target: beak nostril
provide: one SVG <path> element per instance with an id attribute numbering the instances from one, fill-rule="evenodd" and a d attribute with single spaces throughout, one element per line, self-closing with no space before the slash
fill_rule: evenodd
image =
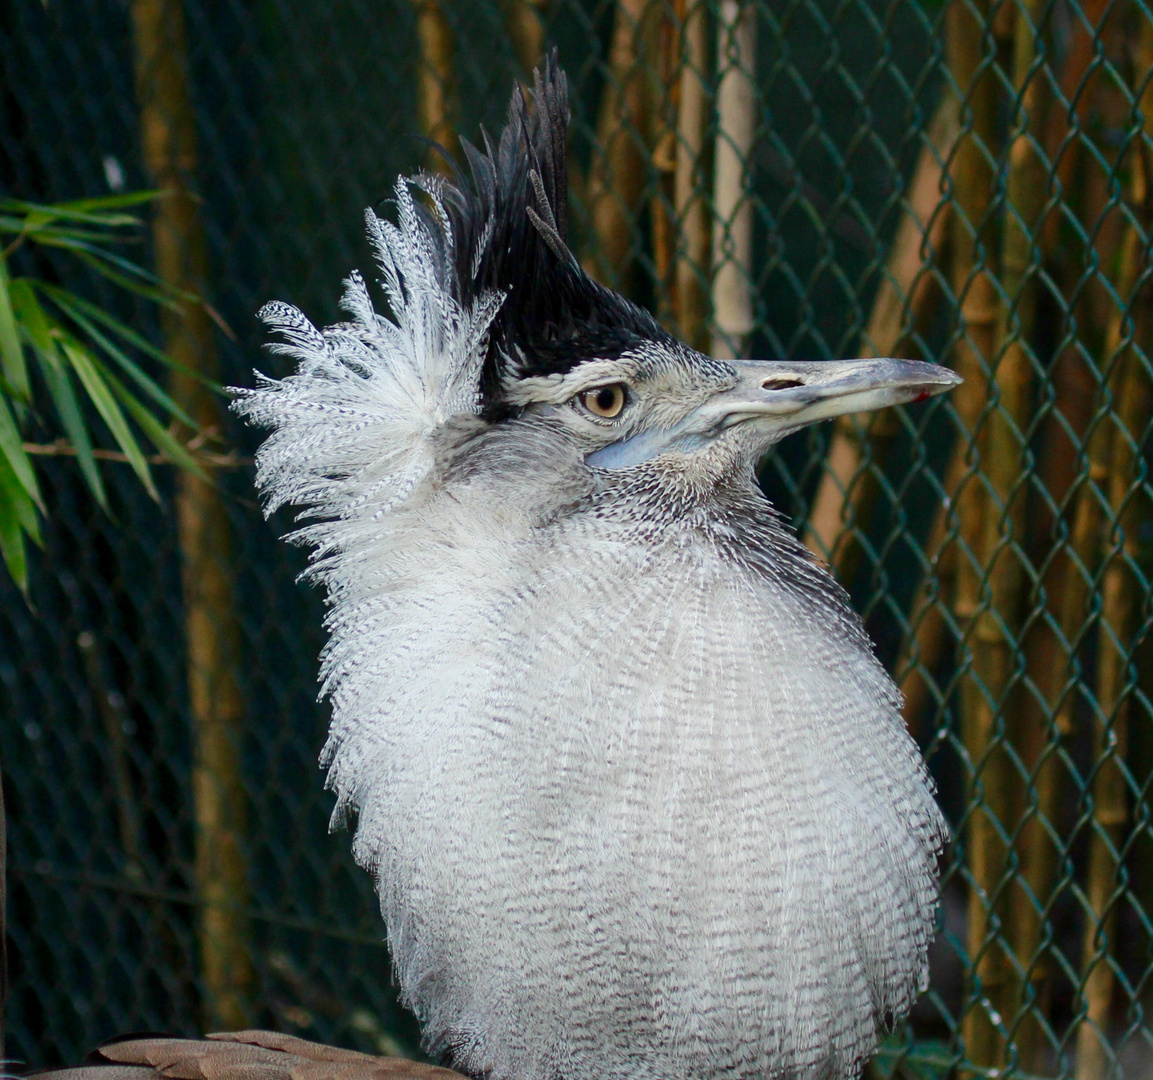
<path id="1" fill-rule="evenodd" d="M 766 390 L 780 390 L 804 386 L 805 384 L 802 379 L 791 377 L 777 377 L 766 379 L 762 384 L 762 388 Z"/>

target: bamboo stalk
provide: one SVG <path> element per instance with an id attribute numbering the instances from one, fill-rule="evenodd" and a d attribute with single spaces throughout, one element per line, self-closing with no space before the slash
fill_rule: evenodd
<path id="1" fill-rule="evenodd" d="M 1106 1075 L 1114 1055 L 1109 1045 L 1109 1031 L 1116 980 L 1112 964 L 1117 958 L 1118 904 L 1125 885 L 1122 877 L 1124 840 L 1129 820 L 1128 795 L 1124 765 L 1128 753 L 1130 703 L 1127 683 L 1130 651 L 1135 642 L 1139 592 L 1128 564 L 1138 556 L 1132 532 L 1122 526 L 1123 542 L 1107 563 L 1102 586 L 1102 629 L 1099 639 L 1098 704 L 1102 724 L 1094 743 L 1097 765 L 1093 786 L 1093 827 L 1086 880 L 1086 893 L 1090 910 L 1084 934 L 1082 994 L 1086 1011 L 1078 1030 L 1077 1079 L 1090 1080 Z M 1148 409 L 1153 406 L 1153 396 L 1146 392 L 1131 392 Z M 1131 473 L 1115 467 L 1115 475 L 1128 479 Z M 1112 497 L 1117 494 L 1117 483 L 1110 483 Z M 1111 509 L 1120 510 L 1111 497 Z"/>
<path id="2" fill-rule="evenodd" d="M 908 188 L 907 198 L 859 350 L 861 357 L 902 356 L 908 349 L 901 346 L 914 326 L 925 320 L 939 298 L 930 269 L 940 258 L 950 204 L 941 198 L 942 165 L 958 135 L 957 99 L 944 96 L 930 124 Z M 868 417 L 845 415 L 837 419 L 825 466 L 808 522 L 804 541 L 814 554 L 832 564 L 834 574 L 843 582 L 852 581 L 860 554 L 860 544 L 853 542 L 855 528 L 864 528 L 880 489 L 874 473 L 861 473 L 864 440 L 869 440 L 872 461 L 884 461 L 889 446 L 899 432 L 899 422 L 893 410 L 883 410 Z"/>
<path id="3" fill-rule="evenodd" d="M 1072 578 L 1076 586 L 1068 591 L 1066 616 L 1070 625 L 1082 624 L 1082 639 L 1090 624 L 1089 599 L 1094 583 L 1101 580 L 1104 585 L 1098 662 L 1097 711 L 1102 721 L 1094 733 L 1093 758 L 1098 767 L 1092 788 L 1092 829 L 1086 887 L 1089 906 L 1084 937 L 1082 994 L 1086 1009 L 1077 1037 L 1079 1080 L 1103 1076 L 1108 1057 L 1107 1028 L 1114 979 L 1109 964 L 1114 926 L 1112 906 L 1113 882 L 1120 867 L 1109 848 L 1115 844 L 1126 819 L 1124 786 L 1116 767 L 1123 760 L 1127 738 L 1126 716 L 1120 708 L 1116 648 L 1104 641 L 1112 634 L 1131 632 L 1128 613 L 1118 591 L 1122 575 L 1099 573 L 1097 554 L 1101 550 L 1106 501 L 1112 514 L 1118 511 L 1116 475 L 1127 485 L 1130 471 L 1121 469 L 1114 456 L 1124 439 L 1121 432 L 1112 432 L 1107 418 L 1102 418 L 1090 441 L 1089 476 L 1079 494 L 1072 545 L 1083 557 L 1083 570 Z M 1112 348 L 1111 397 L 1120 414 L 1125 396 L 1131 393 L 1138 405 L 1147 401 L 1145 391 L 1131 384 L 1125 356 L 1133 351 L 1121 342 L 1120 313 L 1109 341 Z M 1121 272 L 1133 282 L 1138 247 L 1135 236 L 1125 246 Z M 1073 725 L 1071 694 L 1065 700 L 1059 722 L 1068 729 Z M 1117 562 L 1112 552 L 1108 564 L 1109 569 Z M 1147 423 L 1148 411 L 1138 421 Z M 1126 306 L 1135 313 L 1135 303 Z"/>
<path id="4" fill-rule="evenodd" d="M 501 0 L 501 7 L 507 32 L 522 72 L 528 76 L 541 62 L 544 55 L 544 20 L 546 12 L 547 0 Z"/>
<path id="5" fill-rule="evenodd" d="M 1009 937 L 1028 990 L 1023 1002 L 1032 1006 L 1015 1033 L 1020 1068 L 1039 1075 L 1051 1066 L 1052 1045 L 1044 1021 L 1048 1014 L 1050 966 L 1047 960 L 1046 927 L 1059 886 L 1058 873 L 1069 844 L 1057 835 L 1066 768 L 1060 745 L 1070 734 L 1076 650 L 1086 613 L 1084 581 L 1065 552 L 1073 550 L 1084 565 L 1093 565 L 1084 522 L 1066 542 L 1060 509 L 1048 528 L 1035 528 L 1037 537 L 1049 536 L 1059 549 L 1037 559 L 1046 569 L 1040 592 L 1050 614 L 1037 612 L 1025 636 L 1024 655 L 1026 674 L 1034 690 L 1015 697 L 1015 748 L 1028 773 L 1015 845 L 1021 868 L 1010 904 Z M 1078 349 L 1070 347 L 1054 365 L 1055 396 L 1045 446 L 1037 464 L 1038 478 L 1059 508 L 1071 504 L 1079 464 L 1077 450 L 1085 433 L 1096 386 Z M 1078 19 L 1072 47 L 1058 76 L 1063 101 L 1073 101 L 1073 108 L 1063 110 L 1050 101 L 1041 120 L 1054 197 L 1077 195 L 1070 190 L 1082 140 L 1069 134 L 1077 130 L 1094 95 L 1081 92 L 1093 55 L 1093 35 L 1083 33 Z M 1049 214 L 1040 225 L 1041 245 L 1054 273 L 1059 273 L 1058 214 Z M 946 634 L 939 608 L 933 608 L 920 636 L 938 659 Z M 927 688 L 923 683 L 907 693 L 909 719 L 923 715 Z M 1097 27 L 1104 5 L 1098 0 L 1087 0 L 1083 14 Z M 1099 215 L 1082 207 L 1081 221 L 1097 221 Z M 1075 279 L 1083 272 L 1080 263 L 1072 270 Z"/>
<path id="6" fill-rule="evenodd" d="M 1129 67 L 1127 35 L 1142 11 L 1131 5 L 1118 5 L 1105 0 L 1082 0 L 1077 17 L 1068 27 L 1067 56 L 1058 80 L 1062 107 L 1054 110 L 1048 138 L 1054 160 L 1052 183 L 1064 196 L 1067 210 L 1046 222 L 1047 242 L 1060 258 L 1053 269 L 1068 280 L 1077 317 L 1084 328 L 1081 347 L 1098 356 L 1104 347 L 1104 333 L 1114 312 L 1115 294 L 1110 280 L 1128 222 L 1120 201 L 1114 133 L 1131 125 L 1131 97 L 1118 74 Z M 1081 229 L 1059 228 L 1072 214 L 1082 225 Z M 1095 272 L 1097 267 L 1110 268 L 1106 273 Z"/>
<path id="7" fill-rule="evenodd" d="M 203 434 L 199 434 L 185 443 L 185 448 L 195 460 L 198 467 L 205 469 L 232 469 L 253 467 L 254 457 L 241 455 L 232 450 L 222 453 L 204 449 L 204 444 L 208 441 Z M 49 443 L 21 443 L 21 449 L 27 454 L 52 457 L 77 457 L 78 450 L 65 439 L 61 438 Z M 116 451 L 93 447 L 89 452 L 96 460 L 127 464 L 132 460 L 122 451 Z M 152 466 L 174 466 L 171 457 L 160 453 L 142 455 L 145 461 Z"/>
<path id="8" fill-rule="evenodd" d="M 675 280 L 677 229 L 675 197 L 677 134 L 683 55 L 682 33 L 686 10 L 686 0 L 673 0 L 672 6 L 663 7 L 659 20 L 658 65 L 660 93 L 652 108 L 654 121 L 652 166 L 655 182 L 653 195 L 650 201 L 650 213 L 657 316 L 661 322 L 675 331 Z"/>
<path id="9" fill-rule="evenodd" d="M 1084 1080 L 1104 1076 L 1113 1055 L 1108 1043 L 1110 1012 L 1116 982 L 1111 962 L 1116 947 L 1117 903 L 1122 885 L 1122 846 L 1128 822 L 1128 793 L 1124 766 L 1129 739 L 1129 670 L 1138 627 L 1140 587 L 1131 572 L 1138 554 L 1137 533 L 1142 507 L 1137 488 L 1142 483 L 1143 447 L 1153 413 L 1153 389 L 1143 359 L 1153 348 L 1153 289 L 1150 285 L 1149 231 L 1153 223 L 1148 204 L 1153 200 L 1153 178 L 1147 140 L 1153 139 L 1153 87 L 1147 81 L 1138 103 L 1145 123 L 1134 139 L 1140 149 L 1132 171 L 1132 200 L 1146 210 L 1128 231 L 1120 270 L 1119 295 L 1128 299 L 1124 310 L 1117 310 L 1110 327 L 1109 344 L 1116 343 L 1112 406 L 1116 416 L 1108 438 L 1107 459 L 1099 463 L 1106 483 L 1112 534 L 1105 544 L 1097 666 L 1097 704 L 1101 723 L 1095 732 L 1094 745 L 1097 769 L 1092 788 L 1093 808 L 1086 890 L 1090 908 L 1084 935 L 1083 956 L 1085 1015 L 1077 1034 L 1077 1079 Z M 1142 22 L 1132 67 L 1142 81 L 1153 66 L 1153 25 L 1147 17 Z"/>
<path id="10" fill-rule="evenodd" d="M 745 355 L 754 326 L 752 260 L 753 205 L 748 190 L 751 178 L 753 142 L 757 126 L 757 95 L 755 75 L 756 5 L 749 0 L 721 0 L 718 14 L 717 47 L 717 129 L 714 154 L 714 210 L 712 244 L 712 355 L 724 359 Z"/>
<path id="11" fill-rule="evenodd" d="M 924 722 L 935 694 L 934 674 L 938 671 L 948 644 L 950 626 L 945 611 L 948 600 L 954 593 L 956 573 L 956 545 L 948 542 L 953 498 L 966 467 L 964 454 L 953 453 L 942 484 L 945 494 L 935 514 L 924 548 L 928 561 L 910 609 L 909 626 L 902 643 L 895 669 L 895 679 L 905 698 L 902 713 L 907 729 L 914 738 L 920 739 Z M 962 427 L 970 431 L 980 407 L 978 399 L 972 417 L 962 414 Z"/>
<path id="12" fill-rule="evenodd" d="M 417 70 L 417 110 L 420 127 L 425 136 L 453 157 L 459 156 L 459 145 L 455 125 L 458 108 L 455 73 L 453 32 L 444 12 L 441 0 L 411 0 L 416 12 L 419 55 Z M 434 148 L 428 156 L 429 169 L 446 173 L 449 169 L 446 158 Z"/>
<path id="13" fill-rule="evenodd" d="M 608 69 L 599 107 L 596 142 L 587 183 L 587 204 L 591 220 L 593 245 L 583 260 L 586 272 L 628 295 L 635 294 L 636 262 L 632 255 L 638 213 L 646 183 L 651 100 L 645 58 L 646 17 L 657 12 L 657 7 L 648 0 L 621 0 L 617 5 L 608 61 Z"/>
<path id="14" fill-rule="evenodd" d="M 678 243 L 674 274 L 674 309 L 676 326 L 683 340 L 695 348 L 706 349 L 709 343 L 707 331 L 711 241 L 710 216 L 707 201 L 707 175 L 704 158 L 709 102 L 707 87 L 707 10 L 705 0 L 690 0 L 685 6 L 680 37 L 681 55 L 676 124 L 674 203 L 680 238 Z"/>
<path id="15" fill-rule="evenodd" d="M 1048 964 L 1036 950 L 1042 939 L 1046 914 L 1055 899 L 1059 859 L 1073 841 L 1053 836 L 1059 820 L 1066 768 L 1059 753 L 1062 742 L 1073 734 L 1073 709 L 1079 676 L 1077 654 L 1091 624 L 1087 575 L 1094 574 L 1104 494 L 1095 494 L 1101 483 L 1103 427 L 1090 434 L 1093 410 L 1100 408 L 1102 385 L 1080 347 L 1068 346 L 1055 363 L 1053 379 L 1055 398 L 1044 451 L 1038 461 L 1039 477 L 1059 511 L 1046 532 L 1059 547 L 1050 554 L 1042 588 L 1050 615 L 1037 619 L 1025 642 L 1026 671 L 1036 691 L 1022 702 L 1019 752 L 1031 775 L 1028 803 L 1018 842 L 1025 890 L 1017 917 L 1025 923 L 1018 955 L 1031 962 L 1038 1017 L 1046 1014 Z M 1100 184 L 1090 185 L 1094 199 L 1085 191 L 1070 191 L 1080 154 L 1082 121 L 1099 96 L 1101 81 L 1089 77 L 1107 6 L 1101 0 L 1085 0 L 1083 18 L 1073 28 L 1071 47 L 1057 79 L 1063 100 L 1072 102 L 1072 108 L 1050 107 L 1046 141 L 1056 193 L 1081 197 L 1080 220 L 1100 223 L 1113 196 Z M 1021 1066 L 1039 1072 L 1046 1064 L 1047 1041 L 1038 1024 L 1022 1033 Z M 1084 270 L 1079 262 L 1072 274 L 1076 291 L 1066 289 L 1066 303 L 1077 308 L 1091 334 L 1094 308 L 1079 285 Z M 1115 358 L 1120 342 L 1120 322 L 1113 319 L 1096 353 Z M 1047 218 L 1042 229 L 1044 250 L 1057 253 L 1056 213 Z M 1133 285 L 1123 274 L 1116 284 L 1123 296 Z M 1071 534 L 1065 538 L 1062 518 L 1071 520 Z M 1131 258 L 1123 254 L 1121 264 L 1132 267 Z M 1079 476 L 1083 464 L 1088 466 L 1089 477 Z"/>
<path id="16" fill-rule="evenodd" d="M 1079 473 L 1099 384 L 1078 347 L 1068 347 L 1054 364 L 1055 398 L 1045 448 L 1038 462 L 1038 477 L 1059 509 L 1047 530 L 1036 530 L 1058 546 L 1038 561 L 1047 565 L 1041 592 L 1048 613 L 1039 613 L 1025 640 L 1025 669 L 1034 692 L 1022 695 L 1018 710 L 1017 750 L 1029 776 L 1018 839 L 1021 894 L 1013 906 L 1013 946 L 1030 987 L 1031 1011 L 1017 1035 L 1021 1068 L 1037 1073 L 1049 1068 L 1053 1049 L 1045 1021 L 1049 1011 L 1051 965 L 1048 958 L 1047 922 L 1062 885 L 1059 873 L 1073 839 L 1059 835 L 1067 769 L 1061 747 L 1073 733 L 1073 709 L 1078 681 L 1077 654 L 1087 631 L 1089 585 L 1084 574 L 1093 570 L 1100 526 L 1099 503 L 1078 505 Z M 1045 140 L 1053 192 L 1085 222 L 1101 223 L 1113 197 L 1096 169 L 1087 183 L 1074 187 L 1075 176 L 1095 163 L 1082 152 L 1082 124 L 1102 89 L 1101 81 L 1089 76 L 1106 7 L 1100 0 L 1086 0 L 1082 15 L 1092 29 L 1087 33 L 1080 19 L 1073 29 L 1072 44 L 1056 80 L 1067 108 L 1049 103 Z M 1050 214 L 1041 227 L 1042 243 L 1055 277 L 1064 269 L 1072 277 L 1075 291 L 1066 289 L 1066 303 L 1077 309 L 1092 336 L 1095 306 L 1087 288 L 1081 287 L 1084 259 L 1069 260 L 1067 249 L 1057 243 L 1059 214 Z M 1105 356 L 1115 352 L 1118 339 L 1112 329 L 1100 350 Z M 1115 246 L 1117 237 L 1105 228 L 1097 238 Z M 1093 448 L 1088 460 L 1092 472 L 1101 450 Z M 1065 537 L 1063 519 L 1071 518 L 1072 534 Z"/>
<path id="17" fill-rule="evenodd" d="M 192 776 L 195 825 L 198 937 L 203 988 L 202 1011 L 209 1028 L 239 1028 L 250 1023 L 253 977 L 247 909 L 249 897 L 245 854 L 246 802 L 239 758 L 243 705 L 236 674 L 240 637 L 232 592 L 232 536 L 224 502 L 214 487 L 188 470 L 176 474 L 176 506 L 182 569 L 189 702 L 194 746 Z M 158 276 L 181 293 L 202 293 L 209 276 L 204 232 L 192 186 L 196 166 L 195 123 L 187 81 L 183 9 L 179 0 L 132 0 L 136 79 L 144 162 L 154 184 L 168 194 L 157 202 L 151 229 Z M 219 366 L 210 318 L 202 306 L 183 302 L 179 310 L 162 312 L 166 351 L 179 365 L 171 380 L 171 394 L 203 431 L 219 430 L 223 422 L 219 400 L 205 384 L 183 370 L 216 379 Z"/>
<path id="18" fill-rule="evenodd" d="M 973 476 L 978 462 L 974 452 L 977 428 L 987 402 L 986 372 L 995 346 L 997 303 L 990 267 L 982 249 L 991 233 L 989 221 L 994 178 L 989 163 L 997 157 L 997 85 L 984 56 L 984 32 L 990 15 L 987 0 L 975 7 L 954 0 L 947 13 L 947 61 L 953 79 L 945 92 L 958 98 L 961 128 L 945 164 L 947 192 L 955 197 L 949 221 L 952 290 L 961 308 L 953 365 L 964 381 L 949 397 L 959 426 L 957 442 L 943 480 L 944 494 L 925 543 L 928 566 L 910 608 L 910 629 L 901 647 L 895 671 L 905 696 L 904 716 L 909 730 L 916 735 L 932 694 L 930 679 L 947 649 L 951 626 L 943 605 L 950 596 L 954 615 L 963 631 L 975 609 L 974 581 L 970 575 L 965 596 L 957 591 L 958 562 L 974 550 L 977 522 Z"/>
<path id="19" fill-rule="evenodd" d="M 1059 836 L 1066 766 L 1059 751 L 1071 733 L 1063 706 L 1074 685 L 1075 642 L 1084 619 L 1084 604 L 1070 605 L 1065 601 L 1077 572 L 1070 558 L 1062 508 L 1069 505 L 1077 479 L 1081 446 L 1089 424 L 1091 406 L 1097 388 L 1078 350 L 1068 348 L 1055 362 L 1052 374 L 1054 393 L 1053 410 L 1047 428 L 1043 451 L 1038 456 L 1037 477 L 1059 510 L 1038 530 L 1039 562 L 1046 566 L 1040 589 L 1046 611 L 1039 613 L 1027 631 L 1024 646 L 1025 670 L 1034 692 L 1020 695 L 1017 751 L 1029 774 L 1016 846 L 1021 867 L 1019 877 L 1023 895 L 1014 898 L 1012 935 L 1025 980 L 1031 985 L 1032 1017 L 1018 1032 L 1019 1063 L 1024 1071 L 1039 1075 L 1048 1069 L 1052 1046 L 1040 1020 L 1049 1014 L 1051 972 L 1044 932 L 1058 891 L 1058 871 L 1069 844 Z M 1091 562 L 1091 554 L 1082 546 L 1079 558 Z M 1038 516 L 1047 516 L 1043 502 Z"/>
<path id="20" fill-rule="evenodd" d="M 975 654 L 981 652 L 980 642 L 996 634 L 995 619 L 984 598 L 985 574 L 999 550 L 996 533 L 1000 523 L 977 475 L 985 467 L 980 426 L 989 392 L 990 371 L 996 355 L 998 310 L 993 275 L 996 271 L 984 249 L 991 235 L 993 176 L 989 161 L 998 161 L 997 118 L 998 99 L 991 59 L 986 56 L 986 35 L 990 14 L 988 5 L 952 4 L 947 17 L 947 56 L 954 83 L 963 98 L 960 137 L 949 167 L 957 204 L 953 217 L 953 287 L 961 305 L 961 321 L 953 365 L 965 379 L 952 401 L 963 423 L 959 446 L 946 478 L 946 489 L 956 513 L 957 544 L 953 615 Z M 1005 1043 L 999 1031 L 1011 966 L 998 940 L 999 908 L 1004 884 L 1008 849 L 1002 837 L 1011 817 L 1003 794 L 1008 790 L 1009 764 L 997 733 L 999 694 L 1008 673 L 990 668 L 1000 651 L 986 649 L 981 672 L 991 692 L 988 696 L 971 671 L 961 686 L 961 731 L 970 769 L 970 813 L 964 833 L 970 877 L 967 950 L 972 962 L 973 990 L 961 1024 L 966 1058 L 980 1067 L 998 1067 L 1005 1059 Z"/>
<path id="21" fill-rule="evenodd" d="M 1045 0 L 1032 0 L 1014 9 L 1012 77 L 1016 96 L 1012 136 L 1007 153 L 1006 204 L 1000 259 L 1001 296 L 997 318 L 995 368 L 996 402 L 982 434 L 981 452 L 986 483 L 980 490 L 982 532 L 978 543 L 989 603 L 976 617 L 970 640 L 972 659 L 971 679 L 982 683 L 969 694 L 974 724 L 985 735 L 1001 727 L 1005 744 L 985 751 L 996 766 L 984 788 L 1002 830 L 1017 831 L 1023 814 L 1023 790 L 1011 762 L 1009 746 L 1020 742 L 1021 684 L 1015 669 L 1023 637 L 1031 568 L 1026 551 L 1027 476 L 1033 471 L 1028 442 L 1037 367 L 1031 348 L 1036 318 L 1040 250 L 1033 238 L 1039 235 L 1047 199 L 1047 162 L 1041 150 L 1048 102 L 1045 78 L 1036 61 L 1043 52 L 1040 23 Z M 988 920 L 979 931 L 991 962 L 984 976 L 996 993 L 989 996 L 1014 1042 L 1024 1026 L 1031 1032 L 1033 1018 L 1025 1004 L 1022 974 L 1034 961 L 1040 933 L 1035 908 L 1015 901 L 1009 883 L 1014 874 L 1011 851 L 999 837 L 992 841 L 987 878 L 978 878 L 969 912 L 980 906 Z"/>
<path id="22" fill-rule="evenodd" d="M 1096 47 L 1104 16 L 1109 6 L 1108 0 L 1080 0 L 1080 17 L 1071 23 L 1068 29 L 1067 56 L 1059 74 L 1058 83 L 1062 101 L 1067 102 L 1071 108 L 1065 110 L 1057 109 L 1052 113 L 1045 148 L 1054 165 L 1060 187 L 1064 191 L 1070 190 L 1075 167 L 1075 154 L 1066 157 L 1062 149 L 1076 150 L 1077 140 L 1068 137 L 1083 128 L 1094 99 L 1091 89 L 1085 82 L 1097 60 Z M 1056 228 L 1054 221 L 1046 222 L 1046 228 Z"/>
<path id="23" fill-rule="evenodd" d="M 140 812 L 140 802 L 132 782 L 130 763 L 131 754 L 127 723 L 130 719 L 122 697 L 113 690 L 106 677 L 103 651 L 95 634 L 85 629 L 76 638 L 93 703 L 102 721 L 110 755 L 112 790 L 114 795 L 119 838 L 124 857 L 124 876 L 135 886 L 146 886 L 144 827 Z M 145 889 L 143 901 L 146 905 L 151 923 L 148 930 L 150 953 L 176 971 L 186 964 L 188 958 L 174 935 L 162 898 Z M 175 1007 L 187 1014 L 195 1010 L 195 994 L 190 986 L 182 985 L 177 989 L 180 997 Z"/>

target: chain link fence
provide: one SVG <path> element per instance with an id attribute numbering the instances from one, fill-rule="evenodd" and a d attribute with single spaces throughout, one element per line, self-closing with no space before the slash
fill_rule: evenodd
<path id="1" fill-rule="evenodd" d="M 159 227 L 139 256 L 209 298 L 228 330 L 174 328 L 50 257 L 23 269 L 92 293 L 166 348 L 225 383 L 248 383 L 253 365 L 278 373 L 252 314 L 268 298 L 294 301 L 319 323 L 336 320 L 340 279 L 369 260 L 361 236 L 362 208 L 386 203 L 395 175 L 440 161 L 428 146 L 499 127 L 511 86 L 555 43 L 571 79 L 574 245 L 592 273 L 650 307 L 685 339 L 719 354 L 811 359 L 894 354 L 953 365 L 967 380 L 950 398 L 813 429 L 788 441 L 766 467 L 762 485 L 844 583 L 906 696 L 906 721 L 927 755 L 953 828 L 929 990 L 869 1068 L 881 1076 L 1153 1077 L 1153 835 L 1149 831 L 1153 746 L 1149 629 L 1153 528 L 1148 444 L 1152 414 L 1153 12 L 1142 0 L 490 0 L 256 0 L 4 1 L 0 4 L 0 191 L 37 202 L 161 185 L 186 209 L 174 258 Z M 303 556 L 277 541 L 289 519 L 261 520 L 251 486 L 252 437 L 202 394 L 198 417 L 232 452 L 216 458 L 212 485 L 163 472 L 159 504 L 114 460 L 104 466 L 112 514 L 95 506 L 48 417 L 29 427 L 47 503 L 44 549 L 32 558 L 28 601 L 0 575 L 0 750 L 9 827 L 7 1055 L 36 1065 L 63 1062 L 117 1032 L 258 1024 L 369 1050 L 416 1053 L 416 1025 L 397 1004 L 371 884 L 326 826 L 329 806 L 315 763 L 327 721 L 313 683 L 323 618 L 319 599 L 296 582 Z M 161 199 L 157 222 L 178 220 Z"/>

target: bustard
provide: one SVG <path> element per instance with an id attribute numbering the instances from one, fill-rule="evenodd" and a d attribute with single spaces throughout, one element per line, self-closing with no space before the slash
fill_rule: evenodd
<path id="1" fill-rule="evenodd" d="M 826 417 L 922 399 L 956 385 L 957 376 L 931 364 L 891 360 L 803 363 L 714 360 L 677 342 L 647 313 L 588 278 L 566 245 L 566 79 L 551 60 L 536 77 L 531 107 L 518 89 L 497 146 L 464 147 L 467 168 L 451 183 L 424 174 L 396 185 L 396 224 L 367 215 L 389 313 L 377 313 L 361 276 L 350 276 L 343 301 L 351 321 L 320 331 L 286 303 L 263 309 L 296 373 L 240 392 L 235 409 L 271 432 L 259 451 L 257 479 L 269 511 L 293 503 L 307 520 L 292 538 L 312 548 L 310 575 L 325 588 L 330 611 L 321 678 L 334 715 L 323 758 L 337 799 L 334 823 L 356 816 L 355 858 L 374 874 L 401 993 L 420 1018 L 428 1050 L 470 1076 L 506 1080 L 723 1080 L 854 1077 L 875 1047 L 878 1029 L 906 1013 L 922 985 L 934 925 L 937 856 L 946 832 L 925 766 L 901 722 L 898 696 L 842 591 L 782 524 L 756 487 L 755 467 L 782 436 Z M 401 1071 L 409 1067 L 250 1032 L 220 1043 L 119 1042 L 102 1055 L 175 1076 L 224 1076 L 238 1062 L 254 1077 Z"/>

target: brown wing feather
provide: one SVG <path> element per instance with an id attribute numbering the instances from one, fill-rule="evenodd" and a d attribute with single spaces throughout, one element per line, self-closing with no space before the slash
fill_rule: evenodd
<path id="1" fill-rule="evenodd" d="M 115 1040 L 99 1047 L 83 1067 L 41 1071 L 35 1074 L 39 1080 L 462 1080 L 461 1073 L 405 1059 L 370 1055 L 268 1031 L 250 1030 L 238 1032 L 213 1034 L 204 1039 L 151 1036 Z"/>

